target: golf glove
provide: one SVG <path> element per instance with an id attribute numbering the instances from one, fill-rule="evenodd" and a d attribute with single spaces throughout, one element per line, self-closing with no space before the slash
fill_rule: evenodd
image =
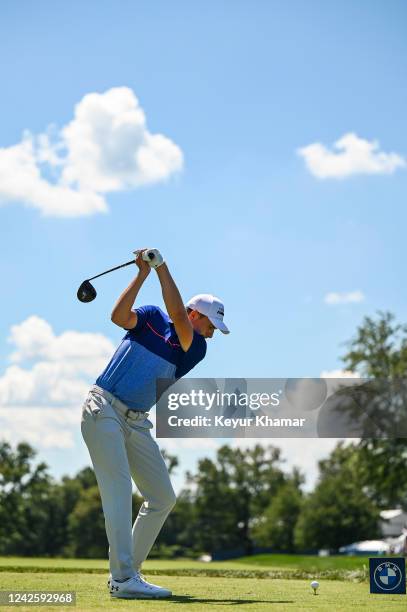
<path id="1" fill-rule="evenodd" d="M 161 254 L 158 249 L 147 249 L 143 254 L 142 258 L 149 263 L 150 267 L 157 269 L 155 268 L 157 268 L 164 263 L 164 260 Z"/>

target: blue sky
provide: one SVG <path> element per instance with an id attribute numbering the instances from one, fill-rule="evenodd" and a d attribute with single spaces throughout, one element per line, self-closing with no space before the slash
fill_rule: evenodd
<path id="1" fill-rule="evenodd" d="M 5 437 L 14 442 L 28 435 L 55 475 L 74 472 L 88 462 L 87 452 L 75 426 L 84 386 L 94 382 L 94 374 L 123 334 L 109 321 L 112 306 L 135 272 L 132 267 L 95 281 L 98 299 L 84 306 L 75 299 L 81 280 L 130 259 L 135 247 L 160 247 L 185 299 L 198 292 L 214 293 L 225 301 L 225 319 L 233 333 L 211 340 L 206 360 L 193 371 L 195 376 L 260 377 L 318 376 L 341 367 L 340 356 L 362 318 L 381 309 L 392 310 L 403 323 L 407 320 L 404 256 L 406 174 L 406 4 L 398 1 L 319 2 L 227 1 L 219 3 L 92 1 L 85 3 L 3 2 L 0 39 L 3 120 L 0 135 L 0 218 L 2 240 L 1 277 L 5 288 L 0 326 L 0 417 Z M 88 128 L 96 114 L 87 114 L 79 126 L 78 114 L 91 93 L 99 106 L 120 87 L 119 98 L 135 96 L 145 115 L 144 136 L 162 134 L 171 159 L 163 157 L 164 180 L 155 171 L 138 187 L 130 169 L 126 176 L 117 174 L 117 161 L 129 162 L 127 141 L 98 131 L 100 151 L 114 151 L 96 170 L 106 170 L 117 183 L 115 190 L 102 188 L 102 177 L 86 176 L 76 150 L 83 142 L 72 127 L 70 139 L 63 136 L 66 126 Z M 66 149 L 57 151 L 61 161 L 48 166 L 38 161 L 42 149 L 30 158 L 49 185 L 32 201 L 36 185 L 21 165 L 11 166 L 11 150 L 23 140 L 35 143 L 38 135 L 48 133 Z M 315 475 L 315 460 L 329 448 L 326 441 L 303 442 L 303 447 L 283 445 L 287 459 Z M 57 189 L 63 172 L 76 172 L 76 181 L 63 183 L 81 199 L 78 215 L 61 214 Z M 196 449 L 183 448 L 176 485 L 181 487 L 183 470 L 200 456 L 213 454 L 218 443 Z M 138 302 L 162 304 L 157 279 L 150 275 Z M 68 391 L 51 389 L 52 374 L 59 382 L 66 376 Z M 106 212 L 89 211 L 89 197 L 105 206 Z M 342 150 L 333 145 L 345 138 Z M 325 303 L 330 292 L 334 303 Z"/>

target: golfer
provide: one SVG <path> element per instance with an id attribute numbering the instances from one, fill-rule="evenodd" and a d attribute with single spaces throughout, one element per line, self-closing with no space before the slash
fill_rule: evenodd
<path id="1" fill-rule="evenodd" d="M 109 549 L 110 578 L 108 586 L 111 596 L 128 599 L 171 597 L 172 591 L 147 582 L 140 573 L 141 567 L 176 500 L 165 462 L 150 431 L 153 425 L 148 418 L 150 410 L 156 402 L 156 378 L 167 378 L 176 380 L 188 373 L 206 355 L 206 338 L 211 338 L 216 328 L 226 334 L 230 332 L 223 321 L 224 309 L 220 300 L 208 293 L 194 296 L 185 307 L 176 285 L 159 251 L 154 249 L 136 251 L 137 276 L 119 298 L 112 311 L 111 320 L 127 331 L 111 360 L 91 388 L 82 410 L 81 431 L 91 457 L 101 497 Z M 143 306 L 132 309 L 141 287 L 153 268 L 157 272 L 167 313 L 155 306 Z M 132 483 L 133 479 L 144 500 L 132 527 Z"/>

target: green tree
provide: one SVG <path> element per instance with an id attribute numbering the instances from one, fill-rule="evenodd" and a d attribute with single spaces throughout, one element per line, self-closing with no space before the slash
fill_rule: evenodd
<path id="1" fill-rule="evenodd" d="M 363 377 L 392 380 L 405 379 L 407 374 L 407 326 L 395 322 L 395 316 L 389 312 L 379 312 L 376 318 L 366 317 L 357 330 L 355 335 L 348 344 L 348 351 L 342 358 L 346 368 L 359 373 Z M 394 438 L 392 439 L 361 439 L 358 446 L 360 450 L 359 459 L 362 483 L 369 497 L 382 508 L 402 506 L 407 511 L 407 438 Z"/>
<path id="2" fill-rule="evenodd" d="M 216 462 L 206 458 L 200 461 L 197 475 L 187 474 L 187 483 L 193 486 L 195 538 L 196 546 L 201 550 L 212 552 L 216 550 L 243 547 L 247 555 L 251 553 L 254 545 L 251 530 L 254 517 L 260 517 L 287 478 L 280 467 L 281 461 L 280 449 L 270 446 L 266 448 L 258 445 L 251 449 L 233 449 L 224 444 L 217 452 Z"/>
<path id="3" fill-rule="evenodd" d="M 390 378 L 405 377 L 407 370 L 407 325 L 395 323 L 395 317 L 392 313 L 379 311 L 377 318 L 365 317 L 362 323 L 358 328 L 355 335 L 348 344 L 348 352 L 342 358 L 347 370 L 359 372 L 361 376 L 376 378 Z"/>
<path id="4" fill-rule="evenodd" d="M 42 462 L 35 464 L 36 452 L 28 443 L 20 442 L 14 452 L 8 443 L 3 441 L 0 445 L 0 554 L 16 554 L 29 556 L 49 554 L 48 548 L 49 522 L 50 509 L 52 505 L 52 480 L 48 472 L 48 466 Z"/>
<path id="5" fill-rule="evenodd" d="M 328 458 L 319 462 L 320 477 L 314 491 L 306 497 L 295 530 L 295 543 L 298 549 L 318 549 L 322 548 L 335 549 L 353 542 L 378 537 L 378 530 L 379 510 L 363 489 L 360 481 L 358 459 L 358 449 L 352 445 L 346 446 L 340 442 Z"/>
<path id="6" fill-rule="evenodd" d="M 105 530 L 104 516 L 98 487 L 94 485 L 82 491 L 76 504 L 69 516 L 68 522 L 69 544 L 65 550 L 69 555 L 84 558 L 103 558 L 107 556 L 108 546 Z"/>
<path id="7" fill-rule="evenodd" d="M 49 533 L 52 533 L 52 539 L 49 545 L 50 554 L 55 556 L 59 555 L 68 556 L 73 555 L 74 545 L 72 548 L 72 533 L 70 530 L 70 516 L 84 491 L 96 486 L 96 480 L 94 472 L 92 468 L 86 467 L 72 477 L 67 476 L 63 476 L 60 483 L 54 485 L 52 491 L 52 498 L 53 502 L 50 509 L 49 522 Z"/>
<path id="8" fill-rule="evenodd" d="M 302 479 L 293 478 L 281 486 L 265 511 L 263 516 L 256 521 L 252 530 L 252 535 L 258 545 L 266 547 L 271 547 L 278 551 L 291 552 L 295 550 L 294 537 L 294 530 L 302 508 L 303 496 L 300 486 Z"/>

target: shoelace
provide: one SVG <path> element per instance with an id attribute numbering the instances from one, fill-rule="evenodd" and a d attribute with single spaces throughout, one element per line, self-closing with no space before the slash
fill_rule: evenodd
<path id="1" fill-rule="evenodd" d="M 154 590 L 155 587 L 148 583 L 144 575 L 139 572 L 134 576 L 134 578 L 135 580 L 147 588 L 151 589 L 149 590 Z"/>
<path id="2" fill-rule="evenodd" d="M 158 587 L 155 586 L 157 585 L 152 585 L 147 581 L 145 576 L 140 572 L 137 572 L 133 578 L 135 580 L 139 583 L 143 585 L 145 587 L 151 590 L 153 590 Z M 108 582 L 108 587 L 112 586 L 111 585 L 111 579 L 109 579 Z"/>

